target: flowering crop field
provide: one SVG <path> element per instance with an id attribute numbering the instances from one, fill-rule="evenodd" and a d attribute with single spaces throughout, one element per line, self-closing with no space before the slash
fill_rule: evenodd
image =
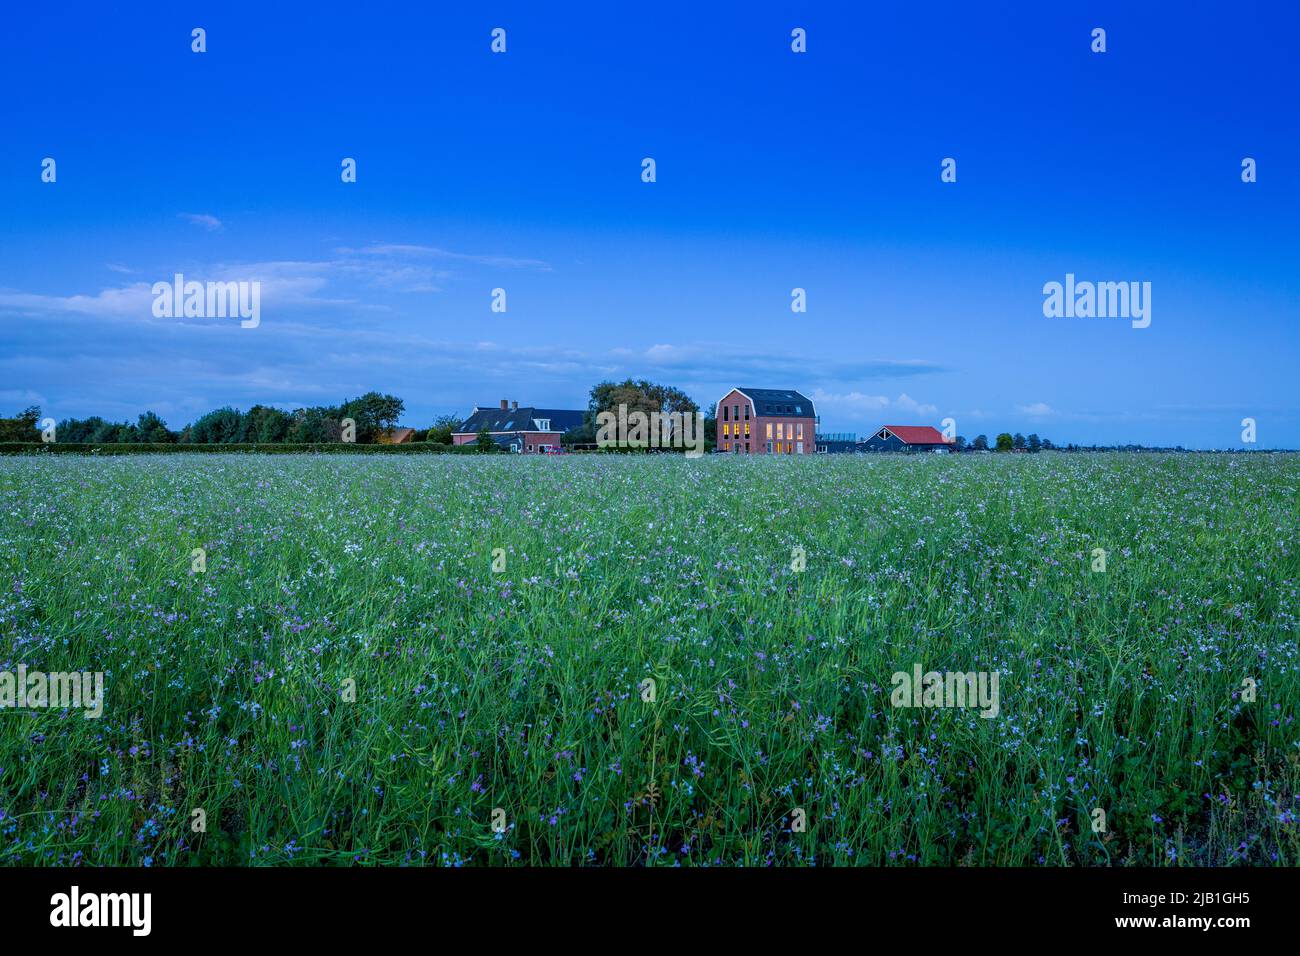
<path id="1" fill-rule="evenodd" d="M 0 671 L 103 672 L 102 714 L 38 705 L 0 710 L 0 863 L 46 865 L 361 864 L 514 865 L 1300 865 L 1300 560 L 1296 553 L 1300 458 L 1293 455 L 1044 455 L 685 459 L 679 456 L 35 456 L 0 459 Z M 915 670 L 998 673 L 996 714 L 966 706 L 898 706 L 891 675 Z"/>

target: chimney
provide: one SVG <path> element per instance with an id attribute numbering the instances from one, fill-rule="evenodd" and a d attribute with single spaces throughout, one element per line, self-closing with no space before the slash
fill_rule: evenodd
<path id="1" fill-rule="evenodd" d="M 512 410 L 517 410 L 519 406 L 517 400 L 516 401 L 512 401 L 511 406 L 512 406 Z"/>
<path id="2" fill-rule="evenodd" d="M 502 399 L 500 402 L 500 410 L 509 410 L 509 405 L 508 400 Z"/>

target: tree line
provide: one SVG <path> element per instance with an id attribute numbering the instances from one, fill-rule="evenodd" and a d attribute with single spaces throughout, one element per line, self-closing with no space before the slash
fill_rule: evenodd
<path id="1" fill-rule="evenodd" d="M 376 443 L 384 432 L 396 428 L 406 408 L 402 399 L 373 391 L 335 406 L 302 407 L 291 412 L 260 404 L 244 411 L 228 406 L 207 413 L 178 431 L 170 430 L 157 414 L 147 410 L 134 422 L 112 422 L 96 416 L 84 419 L 67 418 L 57 423 L 55 436 L 59 442 L 101 444 L 124 443 L 263 444 L 333 443 L 348 440 L 363 444 Z M 592 387 L 582 424 L 561 436 L 564 446 L 595 445 L 597 415 L 625 405 L 629 412 L 700 413 L 699 405 L 678 387 L 629 378 L 621 382 L 603 381 Z M 1050 439 L 1003 432 L 991 442 L 983 433 L 970 442 L 963 436 L 955 436 L 955 451 L 1035 452 L 1059 448 Z M 31 442 L 40 440 L 41 409 L 32 405 L 13 418 L 0 418 L 0 442 Z M 414 440 L 449 445 L 463 418 L 444 414 L 428 429 L 416 429 Z M 716 445 L 716 420 L 711 409 L 703 414 L 706 447 Z M 482 451 L 495 450 L 495 441 L 489 433 L 481 432 L 475 441 Z"/>
<path id="2" fill-rule="evenodd" d="M 178 431 L 170 430 L 158 414 L 147 410 L 134 421 L 112 422 L 96 415 L 84 419 L 66 418 L 55 425 L 55 437 L 58 442 L 104 444 L 126 443 L 263 444 L 340 442 L 347 438 L 361 444 L 376 442 L 382 433 L 396 426 L 404 411 L 404 402 L 394 396 L 371 392 L 336 406 L 319 406 L 288 411 L 257 404 L 245 412 L 229 406 L 210 411 Z M 12 418 L 0 418 L 0 441 L 34 442 L 40 440 L 41 410 L 33 405 Z"/>
<path id="3" fill-rule="evenodd" d="M 1036 434 L 1031 434 L 1027 437 L 1018 432 L 1014 434 L 1002 433 L 997 435 L 992 449 L 999 452 L 1022 451 L 1034 453 L 1044 450 L 1052 450 L 1058 447 L 1049 439 L 1042 439 Z M 986 451 L 991 449 L 987 435 L 980 434 L 969 445 L 963 436 L 955 436 L 954 447 L 956 451 Z"/>

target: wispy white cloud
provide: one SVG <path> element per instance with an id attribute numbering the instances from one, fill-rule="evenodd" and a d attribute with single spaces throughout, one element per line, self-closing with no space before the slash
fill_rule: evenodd
<path id="1" fill-rule="evenodd" d="M 860 391 L 834 393 L 819 388 L 814 390 L 811 396 L 821 415 L 826 418 L 832 412 L 834 418 L 861 422 L 887 413 L 906 417 L 919 421 L 899 421 L 892 424 L 927 423 L 938 415 L 938 409 L 935 405 L 918 401 L 905 393 L 900 393 L 894 400 L 884 395 L 864 393 Z"/>
<path id="2" fill-rule="evenodd" d="M 340 250 L 334 258 L 221 263 L 174 263 L 153 272 L 109 263 L 108 269 L 122 274 L 151 276 L 149 281 L 103 288 L 97 292 L 56 295 L 0 288 L 0 310 L 36 317 L 78 314 L 108 319 L 153 321 L 151 289 L 154 281 L 172 282 L 178 272 L 188 281 L 259 281 L 263 309 L 281 307 L 343 307 L 360 312 L 390 312 L 390 306 L 373 301 L 366 291 L 408 293 L 439 293 L 456 275 L 449 266 L 456 263 L 498 267 L 550 269 L 539 260 L 494 256 L 470 256 L 425 246 L 379 245 L 358 251 Z M 220 228 L 220 221 L 210 216 L 183 213 L 181 217 L 207 228 Z"/>
<path id="3" fill-rule="evenodd" d="M 1029 404 L 1016 405 L 1016 411 L 1033 419 L 1043 419 L 1054 415 L 1055 413 L 1051 406 L 1043 402 L 1037 402 Z"/>
<path id="4" fill-rule="evenodd" d="M 178 217 L 194 225 L 199 226 L 211 232 L 220 231 L 223 227 L 222 221 L 215 216 L 208 214 L 184 213 L 180 213 Z"/>
<path id="5" fill-rule="evenodd" d="M 656 344 L 644 349 L 618 348 L 610 351 L 611 358 L 635 367 L 691 376 L 694 380 L 756 386 L 766 382 L 792 386 L 810 379 L 836 383 L 853 383 L 868 379 L 903 378 L 940 371 L 941 367 L 931 361 L 910 359 L 842 358 L 738 347 L 734 343 L 699 342 L 684 345 Z M 738 374 L 746 381 L 735 381 Z"/>
<path id="6" fill-rule="evenodd" d="M 337 254 L 345 256 L 358 255 L 384 257 L 398 257 L 438 259 L 499 268 L 532 269 L 539 271 L 550 271 L 552 266 L 541 260 L 507 256 L 457 253 L 438 247 L 415 244 L 373 244 L 359 249 L 341 248 L 334 250 Z"/>
<path id="7" fill-rule="evenodd" d="M 0 288 L 0 309 L 35 317 L 45 313 L 72 313 L 96 317 L 125 318 L 136 316 L 147 318 L 151 315 L 152 294 L 148 283 L 135 283 L 128 286 L 104 289 L 95 295 L 78 294 L 59 296 L 23 292 Z"/>

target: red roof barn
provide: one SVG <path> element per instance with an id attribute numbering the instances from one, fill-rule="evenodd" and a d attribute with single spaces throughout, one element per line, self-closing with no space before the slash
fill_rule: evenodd
<path id="1" fill-rule="evenodd" d="M 945 439 L 941 432 L 931 426 L 885 425 L 863 443 L 862 448 L 866 451 L 937 451 L 944 452 L 952 450 L 954 442 Z"/>

